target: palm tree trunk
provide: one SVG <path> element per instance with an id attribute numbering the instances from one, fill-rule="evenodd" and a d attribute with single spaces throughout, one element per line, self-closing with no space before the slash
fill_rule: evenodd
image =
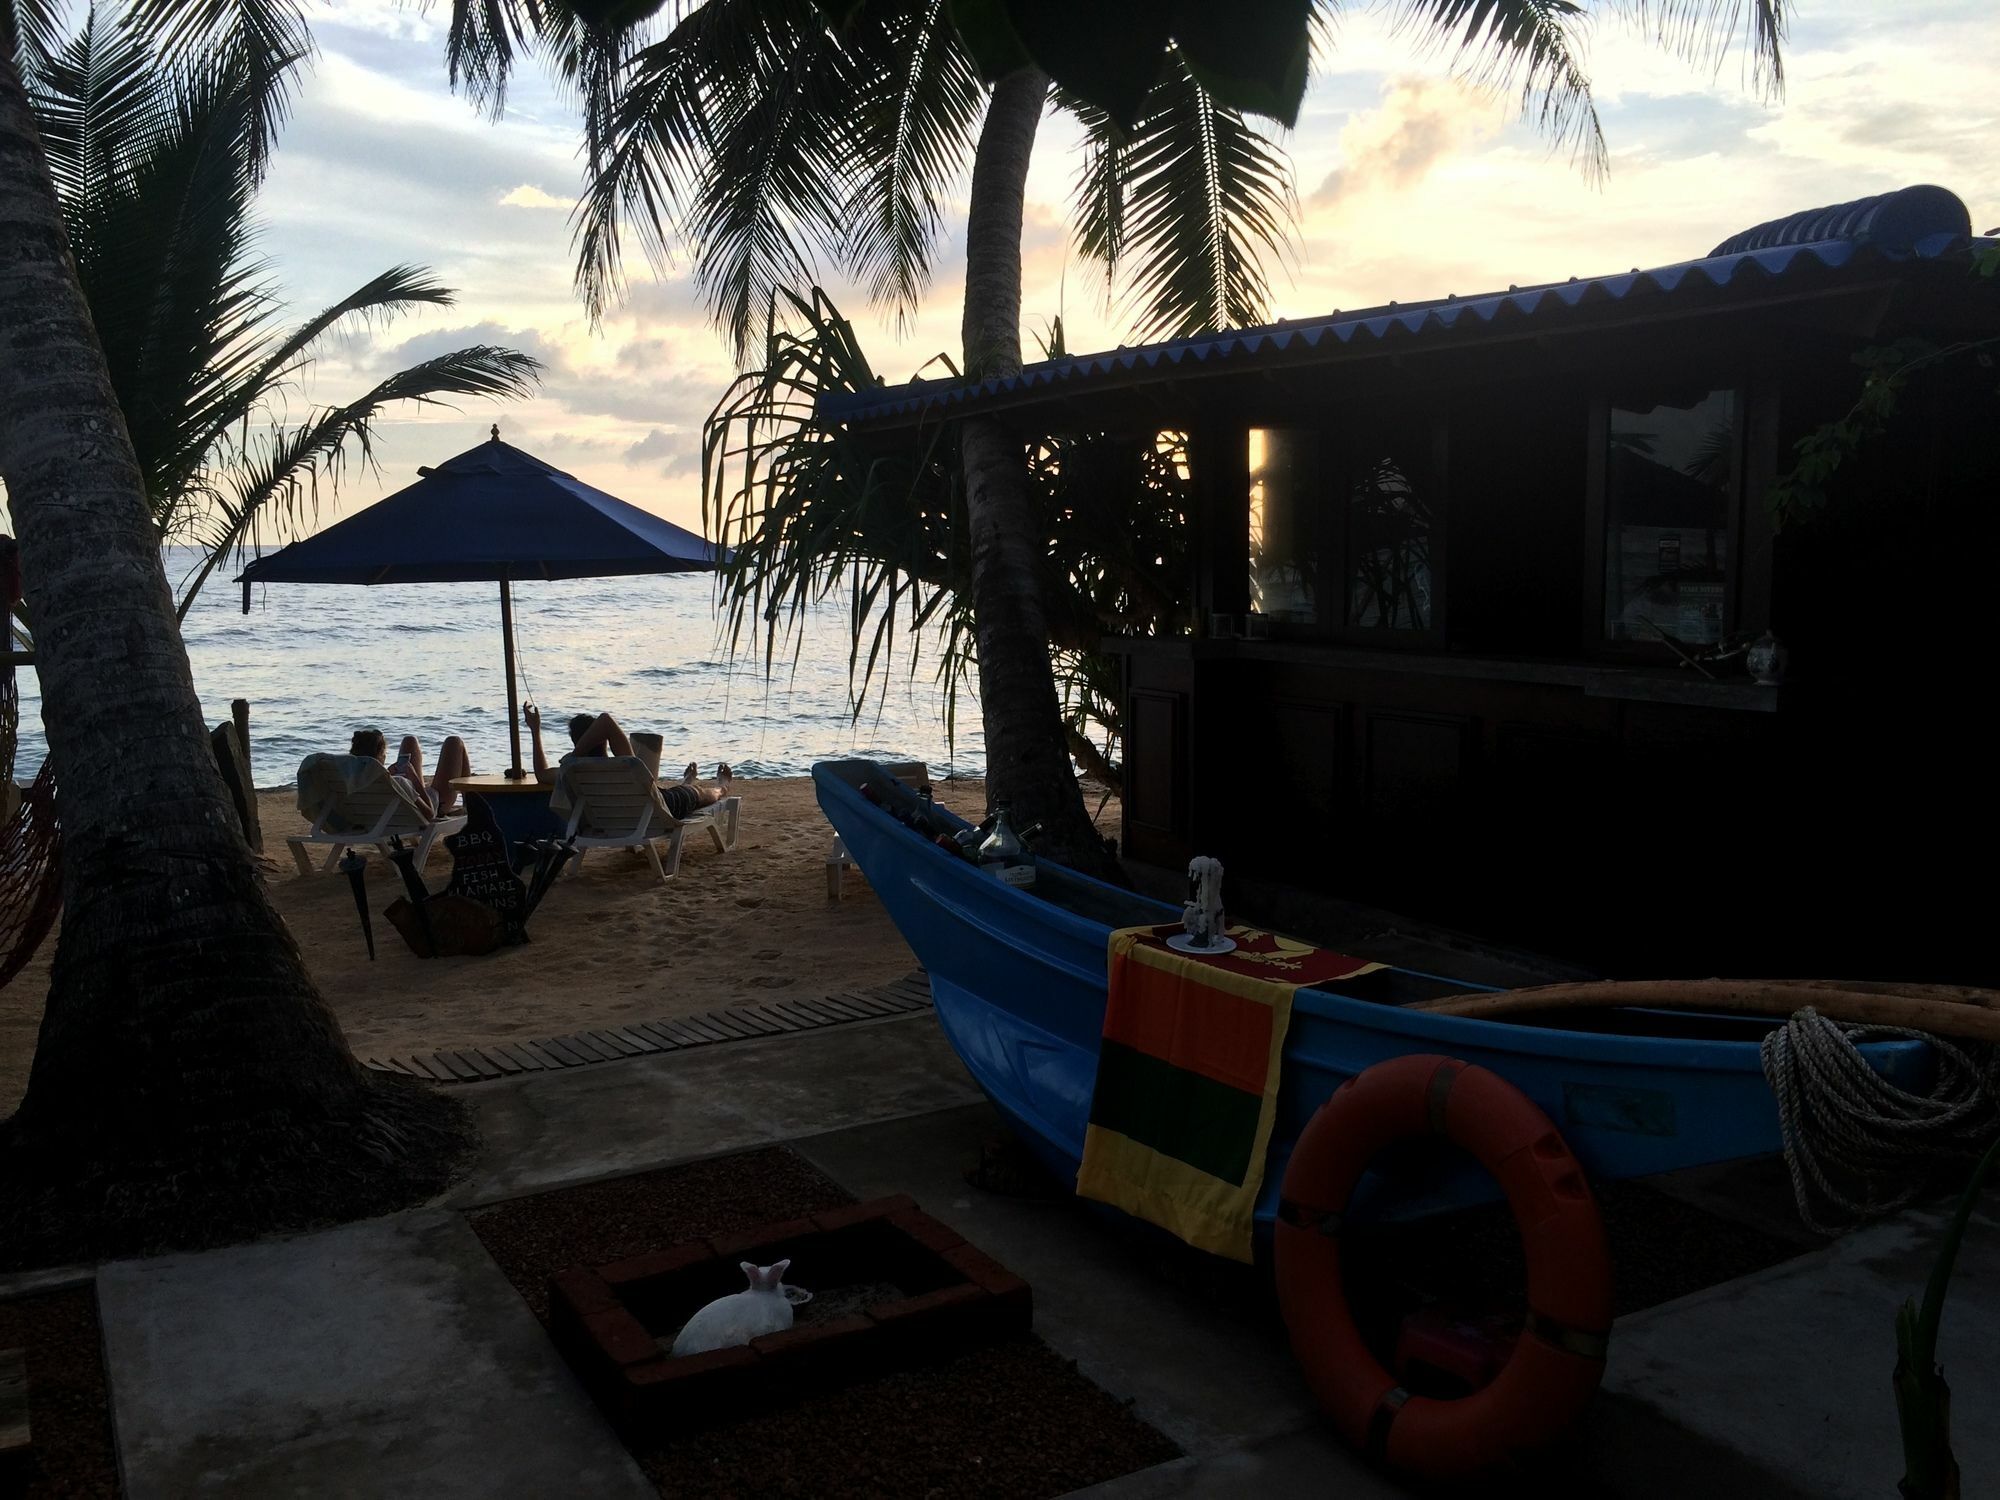
<path id="1" fill-rule="evenodd" d="M 1018 827 L 1041 822 L 1040 851 L 1092 873 L 1107 874 L 1114 868 L 1092 827 L 1072 767 L 1049 653 L 1051 636 L 1037 576 L 1046 547 L 1031 499 L 1026 454 L 1020 439 L 991 417 L 973 417 L 962 422 L 959 436 L 971 550 L 973 595 L 990 799 L 1011 803 Z M 987 110 L 975 156 L 967 225 L 967 268 L 962 330 L 965 370 L 969 378 L 1007 377 L 1020 372 L 1021 249 L 1026 177 L 1048 87 L 1046 74 L 1026 68 L 999 81 Z"/>
<path id="2" fill-rule="evenodd" d="M 17 70 L 0 59 L 0 464 L 19 537 L 24 585 L 33 609 L 47 739 L 60 782 L 64 915 L 27 1095 L 0 1136 L 0 1263 L 79 1258 L 219 1239 L 382 1208 L 436 1191 L 465 1143 L 463 1112 L 440 1096 L 361 1070 L 262 888 L 210 751 L 140 475 L 66 245 L 59 207 Z"/>

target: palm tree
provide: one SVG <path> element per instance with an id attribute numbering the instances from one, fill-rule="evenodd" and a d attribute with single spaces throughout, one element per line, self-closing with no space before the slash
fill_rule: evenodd
<path id="1" fill-rule="evenodd" d="M 1039 124 L 1050 104 L 1081 122 L 1087 147 L 1077 181 L 1078 248 L 1122 280 L 1141 335 L 1166 336 L 1260 320 L 1267 305 L 1266 259 L 1286 245 L 1294 213 L 1289 168 L 1278 147 L 1212 94 L 1179 48 L 1168 47 L 1130 127 L 1026 65 L 984 91 L 948 0 L 870 0 L 836 26 L 816 0 L 712 0 L 687 10 L 661 40 L 632 44 L 612 90 L 586 94 L 590 177 L 578 227 L 579 287 L 594 314 L 620 289 L 622 237 L 629 226 L 656 264 L 684 245 L 716 319 L 743 353 L 760 310 L 781 286 L 803 285 L 820 256 L 863 278 L 879 301 L 906 312 L 926 289 L 948 192 L 970 165 L 961 367 L 968 378 L 1004 378 L 1020 371 L 1021 234 L 1027 173 Z M 1050 851 L 1090 869 L 1105 866 L 1071 773 L 1037 572 L 1049 539 L 1038 529 L 1023 444 L 991 417 L 961 420 L 957 435 L 991 791 L 1043 826 Z M 1521 89 L 1524 113 L 1600 171 L 1605 151 L 1574 31 L 1589 16 L 1570 0 L 1407 0 L 1398 13 L 1414 43 L 1449 49 L 1476 78 Z M 1785 0 L 1691 0 L 1650 9 L 1634 1 L 1599 8 L 1648 18 L 1662 46 L 1717 57 L 1743 22 L 1763 83 L 1776 87 Z"/>
<path id="2" fill-rule="evenodd" d="M 948 730 L 974 653 L 971 556 L 954 429 L 933 430 L 922 444 L 881 449 L 818 417 L 815 399 L 826 394 L 867 391 L 880 384 L 850 325 L 823 290 L 809 299 L 781 290 L 785 317 L 768 319 L 761 367 L 741 375 L 723 395 L 704 427 L 703 522 L 731 550 L 720 579 L 732 638 L 757 643 L 769 671 L 812 605 L 845 587 L 855 630 L 850 664 L 856 717 L 866 710 L 869 685 L 886 684 L 901 621 L 907 622 L 912 674 L 933 632 Z M 1169 634 L 1186 629 L 1191 614 L 1178 583 L 1185 576 L 1188 505 L 1184 441 L 1088 434 L 1049 437 L 1034 446 L 1029 462 L 1034 534 L 1050 539 L 1037 568 L 1070 753 L 1080 766 L 1114 787 L 1118 780 L 1110 761 L 1120 731 L 1114 665 L 1097 654 L 1106 633 Z M 1059 325 L 1046 348 L 1060 352 Z"/>
<path id="3" fill-rule="evenodd" d="M 241 546 L 266 511 L 287 522 L 312 509 L 322 481 L 336 487 L 352 446 L 367 460 L 377 416 L 395 403 L 432 404 L 452 398 L 525 395 L 539 366 L 529 356 L 486 345 L 451 351 L 391 375 L 354 401 L 310 411 L 296 424 L 282 417 L 277 399 L 328 337 L 361 321 L 386 319 L 414 306 L 451 304 L 454 295 L 420 267 L 394 266 L 292 330 L 277 327 L 282 308 L 252 252 L 258 125 L 256 81 L 237 51 L 188 71 L 165 68 L 146 38 L 91 9 L 78 32 L 32 72 L 29 92 L 82 286 L 163 540 L 199 546 L 203 559 L 177 590 L 182 619 L 213 570 Z"/>
<path id="4" fill-rule="evenodd" d="M 29 1 L 5 0 L 4 36 L 16 50 L 0 57 L 0 465 L 18 533 L 23 576 L 35 620 L 44 723 L 61 784 L 64 919 L 27 1094 L 0 1134 L 0 1262 L 28 1265 L 217 1239 L 374 1211 L 430 1195 L 447 1177 L 470 1131 L 462 1109 L 441 1095 L 364 1070 L 353 1057 L 260 882 L 210 750 L 168 586 L 150 497 L 67 243 L 62 207 L 23 79 L 48 59 L 55 30 Z"/>

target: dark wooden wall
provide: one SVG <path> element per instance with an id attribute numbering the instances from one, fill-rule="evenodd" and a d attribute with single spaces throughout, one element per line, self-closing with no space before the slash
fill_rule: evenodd
<path id="1" fill-rule="evenodd" d="M 1781 974 L 2000 983 L 1992 942 L 1993 836 L 2000 819 L 1991 713 L 2000 571 L 2000 407 L 1991 373 L 1913 381 L 1902 413 L 1834 485 L 1823 514 L 1773 537 L 1766 490 L 1801 436 L 1854 400 L 1853 348 L 1892 329 L 1816 325 L 1735 337 L 1726 352 L 1746 401 L 1731 617 L 1752 633 L 1771 623 L 1794 653 L 1783 690 L 1721 683 L 1592 640 L 1586 548 L 1593 390 L 1632 371 L 1632 354 L 1609 376 L 1553 361 L 1544 380 L 1438 386 L 1447 419 L 1448 635 L 1443 642 L 1176 640 L 1128 643 L 1125 852 L 1169 870 L 1204 852 L 1266 880 L 1399 911 L 1621 975 Z M 1238 609 L 1243 560 L 1231 513 L 1241 482 L 1233 475 L 1204 491 L 1199 593 L 1213 610 Z M 1235 439 L 1210 433 L 1205 452 L 1233 455 Z M 1675 345 L 1684 357 L 1704 346 L 1686 330 Z"/>

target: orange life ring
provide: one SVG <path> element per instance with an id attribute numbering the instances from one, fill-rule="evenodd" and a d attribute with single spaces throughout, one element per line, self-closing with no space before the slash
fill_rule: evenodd
<path id="1" fill-rule="evenodd" d="M 1351 1444 L 1399 1471 L 1438 1479 L 1467 1475 L 1544 1444 L 1571 1426 L 1601 1381 L 1612 1308 L 1610 1265 L 1601 1219 L 1579 1165 L 1549 1119 L 1515 1087 L 1485 1069 L 1437 1055 L 1410 1055 L 1376 1064 L 1342 1086 L 1308 1123 L 1285 1172 L 1274 1239 L 1275 1279 L 1291 1343 L 1315 1396 Z M 1340 1252 L 1341 1217 L 1363 1171 L 1384 1147 L 1425 1135 L 1446 1137 L 1475 1156 L 1503 1187 L 1525 1249 L 1530 1312 L 1509 1360 L 1488 1386 L 1459 1400 L 1412 1396 L 1377 1360 L 1360 1337 L 1345 1299 Z"/>

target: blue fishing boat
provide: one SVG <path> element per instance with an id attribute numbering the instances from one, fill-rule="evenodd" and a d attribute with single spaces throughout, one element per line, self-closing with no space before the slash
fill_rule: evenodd
<path id="1" fill-rule="evenodd" d="M 1589 1174 L 1602 1179 L 1627 1178 L 1776 1152 L 1781 1144 L 1776 1106 L 1761 1069 L 1758 1043 L 1777 1022 L 1755 1017 L 1621 1010 L 1553 1026 L 1463 1018 L 1402 1008 L 1415 1000 L 1486 987 L 1405 968 L 1387 968 L 1331 987 L 1298 992 L 1285 1047 L 1279 1107 L 1256 1216 L 1260 1243 L 1269 1235 L 1285 1164 L 1306 1122 L 1340 1085 L 1375 1063 L 1410 1053 L 1440 1053 L 1482 1066 L 1509 1081 L 1549 1115 Z M 1014 1131 L 1061 1180 L 1073 1181 L 1083 1152 L 1106 1004 L 1108 942 L 1113 928 L 1179 922 L 1181 911 L 1040 859 L 1032 889 L 1007 886 L 898 819 L 919 809 L 916 795 L 874 762 L 842 759 L 813 767 L 818 802 L 929 975 L 938 1020 L 959 1058 Z M 1355 1210 L 1398 1219 L 1418 1218 L 1498 1197 L 1492 1179 L 1455 1153 L 1413 1151 L 1365 1182 Z M 1871 1066 L 1904 1088 L 1921 1091 L 1933 1065 L 1925 1043 L 1896 1039 L 1862 1045 Z M 928 815 L 955 828 L 964 822 L 938 807 Z"/>

